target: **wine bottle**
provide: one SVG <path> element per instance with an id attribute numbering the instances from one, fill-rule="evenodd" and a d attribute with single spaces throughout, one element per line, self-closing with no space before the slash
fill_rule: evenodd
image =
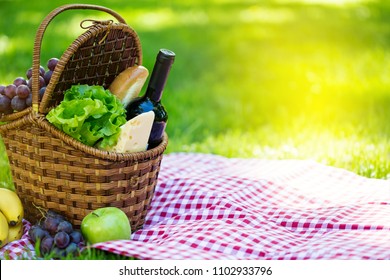
<path id="1" fill-rule="evenodd" d="M 145 93 L 143 96 L 135 98 L 134 100 L 130 102 L 126 108 L 127 120 L 129 120 L 138 115 L 150 111 L 154 111 L 155 115 L 154 121 L 148 142 L 149 148 L 152 148 L 158 145 L 162 140 L 168 119 L 168 115 L 161 101 L 163 92 L 170 70 L 175 58 L 175 53 L 166 49 L 161 49 L 157 55 L 157 56 L 149 82 Z"/>

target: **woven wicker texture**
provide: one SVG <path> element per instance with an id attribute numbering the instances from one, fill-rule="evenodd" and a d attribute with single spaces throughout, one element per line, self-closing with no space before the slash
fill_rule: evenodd
<path id="1" fill-rule="evenodd" d="M 58 105 L 63 98 L 63 92 L 72 85 L 79 84 L 100 85 L 107 88 L 118 74 L 130 66 L 141 63 L 140 44 L 137 36 L 131 28 L 122 24 L 115 24 L 110 21 L 106 22 L 97 22 L 84 34 L 78 38 L 68 50 L 63 54 L 48 86 L 47 91 L 41 103 L 40 108 L 40 113 L 46 113 L 52 108 Z"/>
<path id="2" fill-rule="evenodd" d="M 142 227 L 149 206 L 152 199 L 163 154 L 166 148 L 168 138 L 166 134 L 160 145 L 145 152 L 129 153 L 117 153 L 104 151 L 82 144 L 51 125 L 45 118 L 46 113 L 63 99 L 63 92 L 75 84 L 101 85 L 107 88 L 116 76 L 126 68 L 142 62 L 142 54 L 139 39 L 135 31 L 125 24 L 124 20 L 113 11 L 102 6 L 74 4 L 60 7 L 51 12 L 42 22 L 37 32 L 34 48 L 33 63 L 33 107 L 6 117 L 7 123 L 0 126 L 0 133 L 6 147 L 16 189 L 24 205 L 26 218 L 33 224 L 42 217 L 42 210 L 51 209 L 64 214 L 77 228 L 81 223 L 83 216 L 100 207 L 114 206 L 123 210 L 129 218 L 133 231 Z M 45 29 L 55 16 L 67 10 L 74 9 L 94 9 L 109 13 L 120 22 L 115 23 L 111 20 L 91 23 L 86 32 L 78 37 L 63 54 L 53 74 L 42 101 L 38 105 L 38 84 L 41 44 Z"/>

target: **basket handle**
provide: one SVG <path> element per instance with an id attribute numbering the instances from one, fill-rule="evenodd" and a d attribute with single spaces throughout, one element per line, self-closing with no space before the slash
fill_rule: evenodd
<path id="1" fill-rule="evenodd" d="M 105 12 L 113 16 L 121 23 L 126 24 L 126 22 L 119 14 L 112 10 L 108 8 L 102 6 L 86 4 L 67 4 L 59 7 L 55 9 L 47 15 L 41 23 L 36 33 L 34 44 L 33 54 L 32 71 L 32 110 L 36 113 L 38 113 L 39 103 L 39 70 L 40 64 L 41 46 L 44 33 L 47 27 L 54 17 L 63 12 L 67 10 L 82 9 L 86 9 L 97 10 Z"/>

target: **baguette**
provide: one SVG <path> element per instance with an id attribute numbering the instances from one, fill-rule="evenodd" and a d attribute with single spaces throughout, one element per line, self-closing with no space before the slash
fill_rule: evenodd
<path id="1" fill-rule="evenodd" d="M 135 65 L 126 69 L 119 74 L 114 80 L 111 84 L 109 88 L 110 92 L 117 96 L 121 101 L 125 108 L 132 100 L 138 96 L 147 78 L 149 73 L 147 69 L 143 66 L 139 65 Z"/>

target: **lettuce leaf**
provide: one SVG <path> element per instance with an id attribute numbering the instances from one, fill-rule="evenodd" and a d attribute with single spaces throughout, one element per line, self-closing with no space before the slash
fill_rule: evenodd
<path id="1" fill-rule="evenodd" d="M 120 132 L 120 126 L 126 123 L 126 112 L 122 104 L 118 98 L 107 90 L 100 86 L 76 85 L 65 91 L 63 101 L 56 107 L 47 114 L 46 119 L 56 127 L 77 140 L 89 146 L 93 146 L 99 142 L 99 147 L 105 149 L 113 146 L 117 143 Z"/>

